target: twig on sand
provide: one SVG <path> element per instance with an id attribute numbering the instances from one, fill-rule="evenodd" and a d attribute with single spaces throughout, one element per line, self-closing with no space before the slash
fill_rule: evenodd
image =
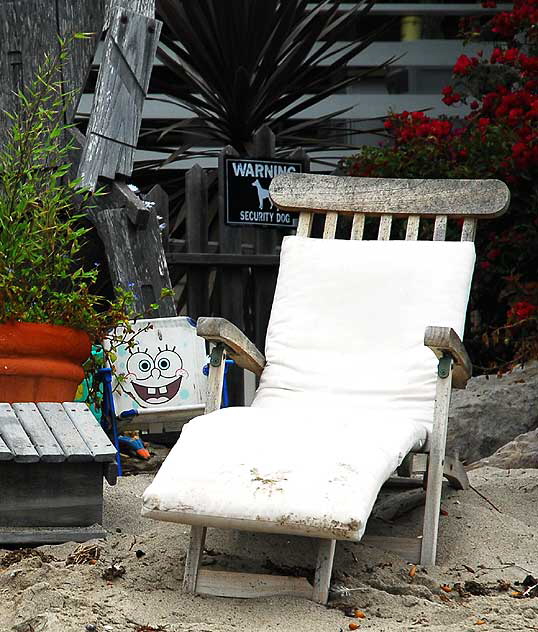
<path id="1" fill-rule="evenodd" d="M 469 485 L 470 489 L 472 490 L 490 505 L 493 509 L 502 514 L 502 511 L 492 502 L 484 495 L 471 485 Z"/>

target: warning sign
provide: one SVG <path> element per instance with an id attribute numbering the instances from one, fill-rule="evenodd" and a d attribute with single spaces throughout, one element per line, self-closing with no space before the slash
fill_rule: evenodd
<path id="1" fill-rule="evenodd" d="M 297 225 L 298 213 L 280 210 L 272 204 L 269 194 L 269 187 L 273 178 L 282 173 L 303 172 L 303 166 L 302 162 L 282 161 L 268 161 L 227 157 L 224 164 L 225 184 L 225 219 L 227 224 L 242 226 L 260 226 L 292 228 Z"/>

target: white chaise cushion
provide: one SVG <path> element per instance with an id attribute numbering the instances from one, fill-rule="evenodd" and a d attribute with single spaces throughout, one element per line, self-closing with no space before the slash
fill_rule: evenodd
<path id="1" fill-rule="evenodd" d="M 275 408 L 317 406 L 334 402 L 361 410 L 382 408 L 423 423 L 430 429 L 432 424 L 437 361 L 433 353 L 423 345 L 426 326 L 450 326 L 462 337 L 475 257 L 474 244 L 469 242 L 389 241 L 349 241 L 286 237 L 283 242 L 280 271 L 267 334 L 265 367 L 253 406 Z"/>
<path id="2" fill-rule="evenodd" d="M 269 324 L 266 347 L 267 364 L 252 408 L 223 409 L 190 421 L 142 500 L 144 516 L 184 523 L 303 534 L 340 539 L 360 539 L 379 489 L 409 451 L 424 446 L 432 425 L 437 361 L 433 353 L 422 344 L 426 325 L 450 326 L 462 335 L 474 260 L 474 244 L 455 242 L 384 242 L 320 240 L 290 237 L 284 239 L 278 283 Z"/>
<path id="3" fill-rule="evenodd" d="M 422 426 L 410 420 L 406 423 L 368 415 L 364 418 L 354 410 L 339 409 L 328 410 L 318 409 L 273 411 L 260 408 L 228 408 L 190 421 L 183 429 L 181 436 L 143 496 L 143 516 L 187 524 L 354 540 L 360 540 L 380 487 L 411 449 L 424 443 L 427 434 Z"/>

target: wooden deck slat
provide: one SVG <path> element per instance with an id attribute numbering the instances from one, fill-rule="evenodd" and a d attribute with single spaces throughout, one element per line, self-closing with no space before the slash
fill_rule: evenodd
<path id="1" fill-rule="evenodd" d="M 37 406 L 43 417 L 66 456 L 68 462 L 76 462 L 93 461 L 93 456 L 90 450 L 73 424 L 70 418 L 60 403 L 38 403 Z"/>
<path id="2" fill-rule="evenodd" d="M 56 440 L 50 429 L 41 415 L 35 403 L 18 403 L 12 405 L 14 411 L 20 423 L 26 432 L 38 454 L 41 460 L 45 462 L 61 462 L 65 461 L 65 455 L 61 447 Z"/>
<path id="3" fill-rule="evenodd" d="M 17 462 L 38 462 L 40 459 L 39 455 L 20 423 L 10 405 L 6 403 L 0 403 L 0 433 L 1 437 L 13 455 L 13 459 Z"/>
<path id="4" fill-rule="evenodd" d="M 70 402 L 62 404 L 64 409 L 76 428 L 91 452 L 95 461 L 100 462 L 114 461 L 116 457 L 116 450 L 113 444 L 109 440 L 96 419 L 85 403 L 80 402 Z"/>

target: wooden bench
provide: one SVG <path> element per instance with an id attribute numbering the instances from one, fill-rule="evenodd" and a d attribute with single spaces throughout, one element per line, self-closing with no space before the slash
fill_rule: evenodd
<path id="1" fill-rule="evenodd" d="M 116 483 L 116 450 L 87 406 L 82 403 L 0 403 L 0 492 L 2 496 L 0 507 L 0 545 L 57 543 L 67 541 L 83 541 L 98 537 L 104 537 L 106 533 L 101 526 L 103 511 L 103 475 L 111 485 Z"/>

